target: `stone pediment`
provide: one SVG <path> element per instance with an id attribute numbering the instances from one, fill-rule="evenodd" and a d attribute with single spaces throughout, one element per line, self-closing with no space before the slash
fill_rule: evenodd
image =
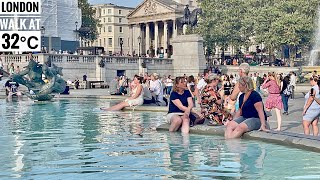
<path id="1" fill-rule="evenodd" d="M 172 1 L 172 3 L 170 4 L 162 2 L 165 0 L 163 0 L 146 0 L 141 4 L 133 11 L 127 16 L 128 19 L 137 18 L 141 17 L 158 15 L 163 14 L 174 13 L 178 10 L 181 10 L 181 4 L 176 3 L 171 0 L 166 0 L 167 1 Z"/>

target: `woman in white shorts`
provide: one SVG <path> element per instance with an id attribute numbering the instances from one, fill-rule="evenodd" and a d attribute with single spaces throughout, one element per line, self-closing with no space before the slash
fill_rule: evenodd
<path id="1" fill-rule="evenodd" d="M 193 107 L 192 95 L 191 94 L 187 88 L 187 82 L 186 82 L 184 77 L 177 77 L 174 82 L 174 84 L 172 92 L 170 96 L 169 109 L 167 117 L 168 124 L 169 122 L 170 124 L 169 132 L 178 131 L 181 127 L 181 132 L 184 133 L 189 133 L 190 121 L 195 121 L 195 125 L 197 120 L 203 119 L 203 115 L 197 112 L 192 109 Z"/>
<path id="2" fill-rule="evenodd" d="M 142 77 L 135 75 L 133 80 L 135 85 L 135 86 L 132 91 L 131 96 L 132 97 L 128 98 L 124 101 L 116 105 L 109 108 L 101 108 L 102 110 L 113 111 L 117 111 L 121 110 L 126 107 L 133 106 L 142 105 L 143 103 L 143 92 L 142 81 Z"/>

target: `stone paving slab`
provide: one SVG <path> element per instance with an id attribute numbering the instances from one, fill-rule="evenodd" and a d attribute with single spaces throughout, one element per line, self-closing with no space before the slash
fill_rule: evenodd
<path id="1" fill-rule="evenodd" d="M 294 133 L 278 132 L 274 131 L 266 132 L 256 131 L 252 131 L 248 133 L 245 133 L 243 136 L 244 139 L 250 139 L 263 141 L 265 142 L 294 147 L 317 152 L 320 152 L 320 137 L 316 137 L 308 136 Z M 190 128 L 190 133 L 197 134 L 211 135 L 215 135 L 224 136 L 224 134 L 225 126 L 212 126 L 202 125 L 198 125 Z M 164 124 L 157 127 L 158 132 L 159 131 L 168 131 L 169 129 L 169 124 Z"/>

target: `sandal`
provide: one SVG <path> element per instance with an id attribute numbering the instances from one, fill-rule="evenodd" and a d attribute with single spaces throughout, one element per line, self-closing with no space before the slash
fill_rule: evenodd
<path id="1" fill-rule="evenodd" d="M 221 124 L 216 121 L 210 120 L 208 124 L 206 125 L 211 126 L 220 126 L 223 124 Z"/>

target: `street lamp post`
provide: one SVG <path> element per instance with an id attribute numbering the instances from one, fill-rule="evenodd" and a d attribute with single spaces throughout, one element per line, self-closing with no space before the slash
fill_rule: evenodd
<path id="1" fill-rule="evenodd" d="M 121 50 L 120 53 L 122 57 L 123 54 L 123 40 L 124 39 L 120 38 L 120 46 Z"/>
<path id="2" fill-rule="evenodd" d="M 75 26 L 76 26 L 75 30 L 76 36 L 76 41 L 78 41 L 80 47 L 81 45 L 81 40 L 77 26 L 78 26 L 78 21 L 75 21 Z"/>
<path id="3" fill-rule="evenodd" d="M 41 47 L 42 45 L 41 49 L 41 52 L 45 51 L 44 50 L 44 41 L 45 27 L 43 26 L 42 25 L 40 29 L 41 33 L 42 37 L 41 35 L 42 43 Z"/>
<path id="4" fill-rule="evenodd" d="M 139 36 L 138 39 L 138 47 L 139 45 L 138 49 L 138 53 L 139 57 L 141 56 L 140 52 L 141 42 L 141 36 Z"/>

